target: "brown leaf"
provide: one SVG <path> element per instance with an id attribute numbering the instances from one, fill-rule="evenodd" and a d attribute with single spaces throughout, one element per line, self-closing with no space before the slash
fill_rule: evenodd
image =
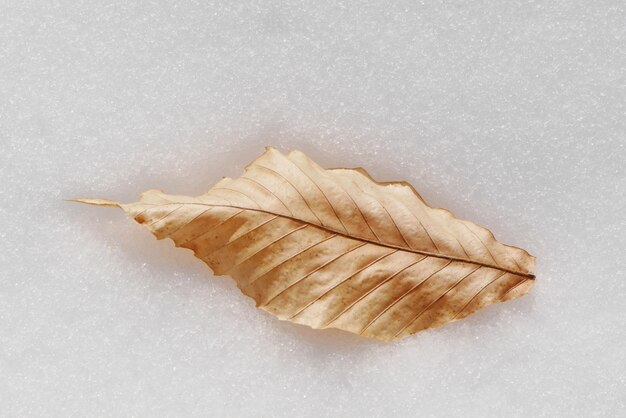
<path id="1" fill-rule="evenodd" d="M 363 169 L 323 169 L 297 150 L 286 155 L 268 147 L 265 153 L 246 168 L 244 174 L 236 179 L 224 178 L 203 195 L 196 197 L 168 195 L 156 190 L 145 191 L 138 203 L 122 204 L 104 199 L 76 199 L 83 203 L 121 207 L 138 222 L 145 225 L 158 239 L 171 238 L 177 246 L 189 248 L 217 274 L 231 276 L 243 293 L 253 298 L 259 307 L 282 319 L 317 328 L 337 328 L 365 336 L 389 341 L 466 317 L 482 307 L 522 296 L 533 286 L 535 258 L 523 250 L 497 242 L 491 232 L 468 221 L 456 219 L 448 210 L 430 208 L 407 182 L 376 183 Z"/>

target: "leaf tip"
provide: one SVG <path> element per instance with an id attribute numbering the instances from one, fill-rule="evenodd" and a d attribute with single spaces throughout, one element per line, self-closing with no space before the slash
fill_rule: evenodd
<path id="1" fill-rule="evenodd" d="M 121 207 L 119 203 L 115 201 L 107 199 L 97 198 L 74 198 L 70 199 L 63 199 L 66 201 L 75 202 L 92 205 L 99 206 L 117 207 Z"/>

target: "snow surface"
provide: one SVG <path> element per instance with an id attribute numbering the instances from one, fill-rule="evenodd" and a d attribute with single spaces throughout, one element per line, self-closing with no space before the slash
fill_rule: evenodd
<path id="1" fill-rule="evenodd" d="M 626 416 L 626 216 L 625 5 L 622 0 L 566 1 L 223 1 L 0 1 L 0 416 L 242 416 L 246 417 L 399 416 L 557 417 Z M 261 311 L 226 278 L 216 278 L 188 251 L 176 250 L 170 241 L 158 241 L 118 210 L 85 206 L 61 201 L 71 197 L 104 197 L 133 202 L 144 189 L 158 188 L 171 193 L 198 195 L 224 175 L 236 176 L 267 145 L 303 151 L 326 167 L 363 165 L 379 180 L 409 180 L 430 203 L 490 228 L 501 241 L 527 249 L 538 258 L 537 283 L 530 296 L 486 309 L 466 320 L 386 345 L 337 331 L 316 331 L 274 319 Z"/>

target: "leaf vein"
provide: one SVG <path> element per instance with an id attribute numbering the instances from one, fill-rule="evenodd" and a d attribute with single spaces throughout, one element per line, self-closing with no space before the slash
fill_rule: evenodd
<path id="1" fill-rule="evenodd" d="M 207 209 L 202 211 L 197 215 L 187 222 L 183 224 L 170 233 L 169 232 L 168 237 L 170 237 L 192 223 L 194 221 L 202 216 L 206 213 L 214 209 L 214 207 L 210 207 Z"/>
<path id="2" fill-rule="evenodd" d="M 309 226 L 308 224 L 304 224 L 282 235 L 268 244 L 263 247 L 252 254 L 239 261 L 229 268 L 229 269 L 223 273 L 227 274 L 235 268 L 268 248 L 277 243 L 283 239 L 296 232 Z"/>
<path id="3" fill-rule="evenodd" d="M 278 218 L 280 216 L 276 215 L 269 218 L 257 225 L 248 230 L 244 233 L 242 233 L 235 237 L 230 239 L 230 240 L 217 248 L 202 256 L 207 257 L 229 245 L 246 236 L 270 222 Z"/>
<path id="4" fill-rule="evenodd" d="M 482 292 L 489 286 L 493 283 L 500 279 L 502 277 L 507 274 L 507 272 L 503 272 L 497 276 L 478 291 L 454 316 L 450 321 L 452 321 L 458 317 L 471 303 Z"/>
<path id="5" fill-rule="evenodd" d="M 325 324 L 323 328 L 327 327 L 338 319 L 362 300 L 382 286 L 403 272 L 419 263 L 429 257 L 425 256 L 420 259 L 411 263 L 392 274 L 385 279 L 374 287 L 368 291 L 363 294 L 342 311 Z"/>
<path id="6" fill-rule="evenodd" d="M 210 190 L 222 190 L 234 192 L 238 193 L 242 195 L 252 202 L 252 203 L 256 205 L 258 209 L 262 209 L 262 206 L 257 203 L 256 201 L 246 194 L 239 190 L 227 187 L 219 186 L 221 187 L 214 187 Z"/>
<path id="7" fill-rule="evenodd" d="M 528 280 L 527 278 L 522 278 L 518 283 L 508 289 L 507 291 L 502 294 L 498 300 L 499 301 L 503 300 L 505 296 L 518 287 Z"/>
<path id="8" fill-rule="evenodd" d="M 473 274 L 481 268 L 481 266 L 479 266 L 464 276 L 445 291 L 442 294 L 429 304 L 412 319 L 393 336 L 396 337 L 400 334 L 407 328 L 409 327 L 426 312 L 437 302 L 443 298 L 447 294 L 456 287 L 468 277 Z"/>
<path id="9" fill-rule="evenodd" d="M 345 232 L 349 233 L 345 225 L 339 216 L 334 206 L 330 201 L 326 194 L 315 180 L 307 173 L 297 164 L 293 161 L 291 159 L 287 158 L 292 164 L 294 166 L 309 179 L 316 188 L 320 191 L 322 195 L 325 199 L 332 210 L 334 214 L 337 219 L 341 224 Z"/>
<path id="10" fill-rule="evenodd" d="M 274 300 L 282 294 L 311 275 L 323 268 L 329 265 L 340 258 L 345 256 L 351 252 L 368 244 L 369 243 L 365 242 L 345 251 L 319 266 L 302 277 L 289 285 L 274 296 L 266 302 L 259 306 L 266 306 L 270 304 Z"/>
<path id="11" fill-rule="evenodd" d="M 245 175 L 240 177 L 240 179 L 247 180 L 254 184 L 263 188 L 278 200 L 293 217 L 293 213 L 290 209 L 283 201 L 279 196 L 270 189 L 258 181 L 252 178 L 248 177 L 247 178 Z"/>
<path id="12" fill-rule="evenodd" d="M 389 256 L 399 251 L 397 249 L 380 256 L 373 261 L 369 263 L 365 266 L 359 269 L 352 273 L 347 277 L 320 295 L 315 298 L 294 314 L 289 318 L 291 319 L 300 314 L 310 306 L 335 289 L 339 286 L 355 276 L 360 273 L 371 267 L 380 261 Z"/>
<path id="13" fill-rule="evenodd" d="M 385 206 L 377 197 L 370 194 L 361 189 L 359 185 L 355 182 L 356 187 L 360 190 L 365 194 L 373 198 L 375 202 L 379 204 L 386 213 L 389 218 L 390 219 L 400 235 L 407 247 L 412 249 L 411 245 L 408 243 L 404 235 L 391 215 Z"/>
<path id="14" fill-rule="evenodd" d="M 267 271 L 255 278 L 245 285 L 246 287 L 250 286 L 259 279 L 264 276 L 278 268 L 282 265 L 300 255 L 316 246 L 321 244 L 339 235 L 337 234 L 331 234 L 323 239 L 312 244 L 300 250 L 294 254 L 283 260 L 273 267 Z"/>
<path id="15" fill-rule="evenodd" d="M 412 287 L 406 292 L 386 306 L 382 311 L 361 330 L 359 334 L 361 335 L 382 316 L 394 306 L 432 277 L 447 267 L 453 262 L 451 260 L 417 284 Z"/>
<path id="16" fill-rule="evenodd" d="M 535 275 L 505 268 L 500 266 L 465 258 L 436 253 L 404 247 L 387 243 L 374 241 L 363 237 L 355 236 L 351 236 L 328 227 L 311 223 L 307 221 L 293 217 L 275 213 L 267 210 L 249 208 L 233 205 L 226 205 L 202 203 L 190 202 L 186 202 L 185 205 L 199 205 L 215 207 L 221 207 L 239 209 L 242 211 L 254 211 L 266 213 L 272 215 L 277 215 L 283 218 L 298 222 L 304 223 L 344 237 L 390 248 L 394 248 L 413 253 L 420 254 L 437 258 L 479 265 L 512 274 L 527 277 L 534 280 Z"/>
<path id="17" fill-rule="evenodd" d="M 161 221 L 165 219 L 176 211 L 184 206 L 185 205 L 181 204 L 173 210 L 169 212 L 160 218 L 152 221 L 151 223 L 146 226 L 150 226 L 150 227 Z"/>
<path id="18" fill-rule="evenodd" d="M 277 175 L 288 183 L 300 196 L 310 211 L 320 223 L 323 227 L 324 226 L 323 222 L 313 210 L 309 204 L 307 200 L 301 192 L 290 180 L 285 177 L 280 173 L 270 168 L 260 164 L 256 163 L 254 167 L 259 167 L 269 171 Z"/>
<path id="19" fill-rule="evenodd" d="M 340 180 L 336 179 L 335 182 L 345 193 L 350 199 L 353 203 L 356 208 L 363 219 L 365 223 L 372 233 L 377 240 L 380 241 L 380 239 L 376 233 L 371 226 L 365 215 L 362 211 L 360 207 L 356 202 L 348 190 L 342 185 Z"/>
<path id="20" fill-rule="evenodd" d="M 201 237 L 207 234 L 217 228 L 221 226 L 233 218 L 244 212 L 245 212 L 246 209 L 242 208 L 238 208 L 241 209 L 241 210 L 226 218 L 215 225 L 211 226 L 208 230 L 204 231 L 200 234 L 196 236 L 181 243 L 179 246 L 192 242 Z M 232 206 L 228 207 L 234 208 L 236 208 Z"/>

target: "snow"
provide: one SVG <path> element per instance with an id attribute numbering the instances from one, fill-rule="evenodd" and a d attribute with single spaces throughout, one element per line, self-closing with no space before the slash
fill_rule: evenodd
<path id="1" fill-rule="evenodd" d="M 626 284 L 626 145 L 624 11 L 623 1 L 367 1 L 188 1 L 4 1 L 0 22 L 0 416 L 344 416 L 623 416 L 626 412 Z M 490 228 L 501 242 L 522 247 L 538 258 L 537 285 L 527 297 L 486 309 L 468 319 L 387 345 L 336 331 L 317 331 L 280 321 L 259 310 L 226 278 L 216 278 L 188 251 L 175 249 L 170 241 L 158 241 L 119 210 L 84 206 L 61 200 L 74 197 L 103 197 L 129 202 L 151 187 L 178 194 L 200 194 L 223 176 L 235 176 L 268 145 L 303 151 L 325 167 L 363 166 L 378 180 L 409 180 L 429 203 Z"/>

